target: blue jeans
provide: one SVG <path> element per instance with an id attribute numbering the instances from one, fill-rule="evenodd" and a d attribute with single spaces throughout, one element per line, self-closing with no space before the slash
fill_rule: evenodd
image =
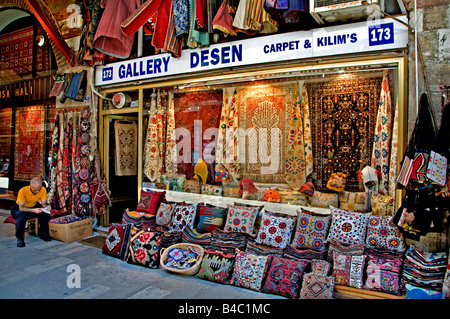
<path id="1" fill-rule="evenodd" d="M 50 219 L 50 215 L 45 213 L 35 214 L 36 213 L 24 212 L 20 211 L 17 202 L 11 210 L 11 215 L 16 221 L 16 231 L 15 236 L 23 240 L 24 238 L 25 227 L 27 219 L 31 219 L 37 217 L 40 225 L 41 236 L 43 234 L 48 234 L 49 228 L 48 223 Z M 42 206 L 38 203 L 32 208 L 38 208 Z"/>

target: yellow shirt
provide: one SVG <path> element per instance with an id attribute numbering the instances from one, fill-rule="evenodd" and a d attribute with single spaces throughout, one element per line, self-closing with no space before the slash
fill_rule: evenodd
<path id="1" fill-rule="evenodd" d="M 34 207 L 38 201 L 39 200 L 46 200 L 47 194 L 46 190 L 43 186 L 41 189 L 36 195 L 32 193 L 30 186 L 25 186 L 19 190 L 16 202 L 18 205 L 20 202 L 24 203 L 24 207 L 30 208 Z"/>

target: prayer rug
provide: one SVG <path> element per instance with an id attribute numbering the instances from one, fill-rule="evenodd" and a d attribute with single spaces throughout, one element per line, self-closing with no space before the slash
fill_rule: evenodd
<path id="1" fill-rule="evenodd" d="M 44 176 L 45 136 L 44 124 L 45 118 L 45 110 L 44 106 L 30 106 L 32 107 L 18 108 L 16 111 L 16 121 L 15 125 L 16 131 L 15 137 L 14 166 L 14 178 L 18 180 L 29 180 L 36 176 Z"/>
<path id="2" fill-rule="evenodd" d="M 128 122 L 128 123 L 117 121 L 114 123 L 115 137 L 115 142 L 116 148 L 115 159 L 116 163 L 115 168 L 115 172 L 117 176 L 137 175 L 137 124 L 134 122 Z"/>
<path id="3" fill-rule="evenodd" d="M 315 187 L 319 190 L 326 190 L 326 184 L 333 173 L 341 172 L 347 175 L 345 191 L 364 191 L 363 185 L 358 180 L 357 171 L 371 165 L 371 157 L 374 138 L 375 124 L 380 97 L 381 85 L 381 78 L 373 77 L 374 78 L 354 79 L 308 84 L 308 94 L 310 103 L 314 161 L 316 176 Z"/>

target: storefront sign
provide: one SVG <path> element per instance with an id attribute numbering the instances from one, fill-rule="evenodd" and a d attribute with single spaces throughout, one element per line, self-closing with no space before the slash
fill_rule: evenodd
<path id="1" fill-rule="evenodd" d="M 315 29 L 308 31 L 297 31 L 213 45 L 206 48 L 183 50 L 180 58 L 174 58 L 167 54 L 162 54 L 109 64 L 105 66 L 96 67 L 95 84 L 98 86 L 110 84 L 149 79 L 158 77 L 182 74 L 223 68 L 257 64 L 354 53 L 360 53 L 393 49 L 406 48 L 408 41 L 408 28 L 399 22 L 389 18 L 380 20 L 371 20 L 363 22 L 338 26 Z M 407 21 L 406 16 L 399 18 L 403 21 Z"/>
<path id="2" fill-rule="evenodd" d="M 29 102 L 47 99 L 49 98 L 49 94 L 52 87 L 54 81 L 52 77 L 44 77 L 46 78 L 41 78 L 12 83 L 0 86 L 0 105 L 6 105 L 24 102 Z"/>

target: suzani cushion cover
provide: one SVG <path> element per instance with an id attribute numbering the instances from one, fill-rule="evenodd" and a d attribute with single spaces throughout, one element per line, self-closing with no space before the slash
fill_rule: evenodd
<path id="1" fill-rule="evenodd" d="M 331 206 L 330 209 L 331 209 L 332 219 L 329 233 L 327 239 L 327 241 L 334 239 L 342 244 L 352 245 L 357 244 L 364 243 L 365 239 L 367 225 L 370 214 L 368 213 L 348 212 Z"/>
<path id="2" fill-rule="evenodd" d="M 384 292 L 396 295 L 401 295 L 400 280 L 402 265 L 402 260 L 399 258 L 390 258 L 373 256 L 368 253 L 368 260 L 366 270 L 366 277 L 364 288 L 365 289 Z"/>
<path id="3" fill-rule="evenodd" d="M 110 227 L 102 249 L 102 252 L 107 255 L 121 259 L 126 260 L 128 252 L 128 246 L 132 224 L 112 224 Z"/>
<path id="4" fill-rule="evenodd" d="M 301 211 L 297 210 L 297 222 L 295 234 L 292 244 L 295 248 L 309 248 L 317 250 L 321 250 L 325 248 L 325 243 L 327 236 L 331 220 L 330 216 L 319 216 L 305 210 Z"/>
<path id="5" fill-rule="evenodd" d="M 363 288 L 363 277 L 367 255 L 351 255 L 341 254 L 335 251 L 333 253 L 333 275 L 335 278 L 335 282 L 336 284 L 348 286 L 356 288 Z"/>
<path id="6" fill-rule="evenodd" d="M 257 238 L 256 239 L 256 243 L 260 244 L 264 244 L 277 248 L 285 249 L 286 245 L 290 243 L 295 224 L 295 217 L 285 215 L 266 212 L 263 212 L 262 215 L 261 225 L 259 229 Z"/>
<path id="7" fill-rule="evenodd" d="M 171 221 L 174 209 L 175 209 L 176 205 L 175 203 L 160 203 L 156 216 L 156 224 L 161 226 L 168 227 Z"/>
<path id="8" fill-rule="evenodd" d="M 197 206 L 196 204 L 188 204 L 186 205 L 176 205 L 173 214 L 171 222 L 169 225 L 169 232 L 183 232 L 187 224 L 192 230 L 195 218 Z"/>
<path id="9" fill-rule="evenodd" d="M 201 193 L 206 195 L 221 196 L 223 191 L 221 186 L 211 185 L 205 184 L 207 185 L 202 185 L 201 189 Z"/>
<path id="10" fill-rule="evenodd" d="M 353 192 L 343 191 L 339 193 L 339 208 L 348 211 L 352 211 L 366 213 L 368 209 L 367 205 L 368 199 L 368 192 Z"/>
<path id="11" fill-rule="evenodd" d="M 331 206 L 338 207 L 339 199 L 339 197 L 337 193 L 327 193 L 323 192 L 315 191 L 312 197 L 311 198 L 311 206 L 315 207 L 328 208 Z"/>
<path id="12" fill-rule="evenodd" d="M 139 229 L 140 228 L 133 227 L 130 234 L 129 251 L 127 262 L 144 266 L 150 268 L 159 268 L 159 255 L 161 236 L 161 232 L 155 231 L 147 231 Z"/>
<path id="13" fill-rule="evenodd" d="M 143 212 L 152 214 L 156 214 L 158 208 L 160 203 L 164 198 L 165 200 L 165 191 L 161 192 L 154 191 L 150 192 L 141 191 L 141 197 L 136 209 L 137 212 Z"/>
<path id="14" fill-rule="evenodd" d="M 311 266 L 313 272 L 305 274 L 302 283 L 302 287 L 299 295 L 299 299 L 333 299 L 333 293 L 335 284 L 335 280 L 334 276 L 329 276 L 327 275 L 331 266 L 327 261 L 323 260 L 313 260 Z"/>
<path id="15" fill-rule="evenodd" d="M 392 197 L 388 195 L 383 195 L 376 193 L 372 193 L 371 198 L 371 205 L 372 215 L 385 216 L 393 216 L 394 212 L 395 199 Z"/>
<path id="16" fill-rule="evenodd" d="M 406 251 L 406 247 L 400 232 L 397 227 L 391 223 L 391 216 L 371 216 L 368 223 L 367 230 L 367 235 L 365 243 L 366 248 L 385 249 L 402 252 Z"/>
<path id="17" fill-rule="evenodd" d="M 246 207 L 240 206 L 228 205 L 227 210 L 227 217 L 224 229 L 227 232 L 235 232 L 246 233 L 250 235 L 252 234 L 255 222 L 259 209 L 256 207 Z"/>
<path id="18" fill-rule="evenodd" d="M 299 291 L 304 271 L 308 263 L 307 261 L 300 261 L 282 258 L 274 256 L 272 260 L 269 268 L 267 272 L 266 278 L 260 292 L 270 293 L 284 296 L 293 299 L 297 298 Z"/>
<path id="19" fill-rule="evenodd" d="M 203 279 L 224 284 L 228 283 L 232 273 L 235 260 L 235 254 L 209 250 L 205 250 L 205 253 L 199 271 L 196 275 L 197 278 Z"/>
<path id="20" fill-rule="evenodd" d="M 227 208 L 213 207 L 206 205 L 199 205 L 199 219 L 197 227 L 197 232 L 204 233 L 211 232 L 218 228 L 222 228 L 224 224 L 225 220 L 227 216 Z"/>
<path id="21" fill-rule="evenodd" d="M 230 280 L 230 284 L 240 287 L 249 289 L 259 291 L 262 285 L 263 278 L 267 267 L 270 260 L 270 256 L 258 256 L 241 251 L 238 249 L 236 249 L 236 257 L 232 276 Z"/>

